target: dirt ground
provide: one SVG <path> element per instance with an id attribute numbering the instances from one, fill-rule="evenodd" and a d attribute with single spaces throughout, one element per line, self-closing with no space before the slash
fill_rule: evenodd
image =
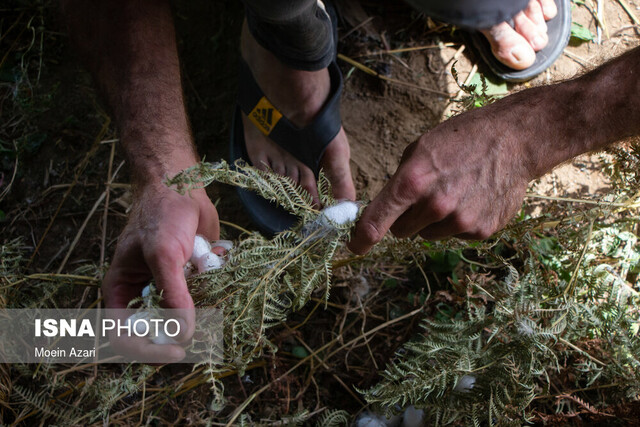
<path id="1" fill-rule="evenodd" d="M 117 133 L 92 85 L 91 79 L 73 53 L 51 3 L 44 3 L 45 13 L 38 14 L 40 3 L 22 14 L 7 15 L 23 24 L 31 14 L 45 17 L 31 26 L 40 28 L 28 58 L 30 82 L 19 93 L 19 104 L 10 100 L 17 89 L 26 85 L 1 72 L 19 64 L 18 55 L 7 55 L 0 66 L 0 141 L 10 148 L 13 140 L 21 145 L 17 159 L 0 152 L 0 195 L 0 234 L 3 241 L 23 235 L 32 254 L 31 272 L 69 271 L 84 264 L 103 266 L 109 261 L 131 205 L 126 163 L 117 142 Z M 460 34 L 415 12 L 401 2 L 344 0 L 341 6 L 340 41 L 339 52 L 397 82 L 383 81 L 339 60 L 346 82 L 342 103 L 343 123 L 351 143 L 351 164 L 360 199 L 373 198 L 393 174 L 405 147 L 458 109 L 458 104 L 435 92 L 458 94 L 459 90 L 450 70 L 454 61 L 460 79 L 465 82 L 477 64 L 480 74 L 485 68 L 462 46 Z M 182 63 L 184 89 L 195 140 L 201 155 L 212 161 L 227 157 L 230 126 L 237 86 L 238 36 L 243 17 L 240 0 L 192 0 L 174 2 L 175 18 Z M 584 72 L 638 44 L 638 28 L 617 0 L 604 1 L 602 43 L 573 41 L 557 62 L 546 72 L 528 83 L 508 86 L 511 91 L 560 81 Z M 545 196 L 593 198 L 603 195 L 610 186 L 601 168 L 600 153 L 574 159 L 532 184 L 528 192 Z M 251 226 L 232 188 L 216 185 L 209 189 L 222 219 L 247 227 Z M 595 0 L 573 6 L 573 20 L 596 34 Z M 412 325 L 381 343 L 377 357 L 380 368 L 416 325 Z M 336 407 L 344 400 L 357 407 L 345 393 L 331 393 L 341 386 L 327 373 L 325 391 Z M 376 377 L 374 368 L 352 375 L 353 385 L 366 386 Z M 30 39 L 11 46 L 0 34 L 0 47 L 24 53 Z M 640 17 L 640 0 L 625 0 L 633 14 Z M 98 297 L 96 289 L 84 292 L 81 303 Z M 383 50 L 424 47 L 410 52 L 387 54 Z M 329 328 L 335 311 L 322 318 Z M 225 227 L 222 231 L 228 236 L 234 232 Z M 13 23 L 1 20 L 5 29 Z M 348 284 L 336 283 L 338 291 Z"/>

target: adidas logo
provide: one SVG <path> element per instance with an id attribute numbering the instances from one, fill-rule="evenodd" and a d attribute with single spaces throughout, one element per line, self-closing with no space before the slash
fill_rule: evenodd
<path id="1" fill-rule="evenodd" d="M 273 108 L 257 108 L 253 110 L 252 115 L 253 121 L 262 129 L 265 134 L 267 134 L 271 131 L 273 124 Z"/>
<path id="2" fill-rule="evenodd" d="M 255 118 L 259 120 L 263 123 L 264 123 L 265 127 L 271 127 L 272 123 L 273 115 L 273 108 L 261 108 L 256 110 L 254 114 L 260 117 Z"/>
<path id="3" fill-rule="evenodd" d="M 266 135 L 268 135 L 282 117 L 282 115 L 264 96 L 256 105 L 249 115 L 249 119 Z"/>

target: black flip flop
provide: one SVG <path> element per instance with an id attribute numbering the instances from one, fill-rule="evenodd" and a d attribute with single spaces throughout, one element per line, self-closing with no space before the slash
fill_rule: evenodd
<path id="1" fill-rule="evenodd" d="M 335 137 L 341 128 L 340 101 L 343 85 L 342 75 L 335 61 L 328 66 L 331 85 L 329 98 L 312 123 L 304 128 L 298 128 L 285 117 L 264 95 L 258 86 L 247 64 L 243 60 L 240 67 L 240 86 L 237 106 L 234 114 L 231 135 L 230 159 L 232 163 L 241 158 L 248 163 L 242 117 L 243 111 L 259 130 L 312 170 L 317 179 L 321 159 L 326 147 Z M 273 203 L 249 191 L 238 189 L 239 196 L 253 222 L 265 233 L 274 234 L 292 227 L 298 221 L 296 217 Z"/>
<path id="2" fill-rule="evenodd" d="M 342 74 L 335 60 L 335 51 L 334 60 L 328 67 L 331 87 L 328 99 L 311 124 L 303 128 L 298 128 L 285 117 L 263 94 L 246 62 L 242 60 L 240 66 L 238 104 L 235 111 L 231 130 L 230 157 L 231 165 L 240 158 L 250 164 L 245 144 L 242 113 L 246 114 L 250 121 L 264 134 L 312 170 L 317 179 L 322 157 L 327 146 L 341 130 L 340 99 L 343 87 Z M 296 224 L 298 218 L 271 202 L 250 191 L 238 189 L 238 194 L 250 217 L 260 230 L 271 235 L 290 228 Z M 333 25 L 333 41 L 337 41 L 337 17 L 331 4 L 325 0 L 326 10 Z"/>
<path id="3" fill-rule="evenodd" d="M 482 33 L 478 32 L 467 33 L 466 38 L 468 39 L 467 46 L 471 50 L 484 61 L 495 75 L 508 82 L 523 82 L 532 79 L 550 67 L 563 52 L 569 41 L 571 30 L 571 4 L 570 0 L 556 0 L 556 4 L 558 12 L 556 16 L 547 22 L 547 32 L 549 41 L 546 47 L 540 51 L 536 52 L 536 59 L 533 65 L 523 70 L 515 70 L 501 63 L 492 53 L 490 44 L 486 38 Z"/>

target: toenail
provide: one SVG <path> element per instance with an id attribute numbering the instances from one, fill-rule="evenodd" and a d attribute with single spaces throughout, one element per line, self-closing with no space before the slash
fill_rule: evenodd
<path id="1" fill-rule="evenodd" d="M 517 46 L 513 47 L 510 52 L 511 55 L 515 58 L 516 62 L 522 62 L 525 58 L 527 55 L 527 48 L 521 45 Z"/>
<path id="2" fill-rule="evenodd" d="M 532 42 L 532 47 L 535 49 L 541 49 L 545 46 L 546 42 L 545 38 L 543 36 L 539 35 L 535 37 Z"/>

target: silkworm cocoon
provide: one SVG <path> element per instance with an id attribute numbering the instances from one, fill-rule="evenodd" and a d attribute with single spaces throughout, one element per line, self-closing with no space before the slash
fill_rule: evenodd
<path id="1" fill-rule="evenodd" d="M 221 268 L 224 263 L 222 258 L 211 252 L 209 252 L 197 260 L 197 264 L 198 272 L 203 273 L 215 269 Z"/>
<path id="2" fill-rule="evenodd" d="M 387 427 L 387 423 L 383 419 L 377 415 L 368 412 L 363 414 L 357 419 L 355 423 L 355 427 Z"/>
<path id="3" fill-rule="evenodd" d="M 150 340 L 155 344 L 161 345 L 174 344 L 178 344 L 178 342 L 172 338 L 166 335 L 162 330 L 158 330 L 158 335 Z"/>
<path id="4" fill-rule="evenodd" d="M 148 306 L 151 302 L 151 295 L 150 297 L 151 289 L 151 283 L 143 288 L 141 294 L 143 298 L 144 303 Z"/>
<path id="5" fill-rule="evenodd" d="M 190 260 L 192 263 L 197 264 L 198 260 L 205 255 L 211 251 L 211 247 L 208 241 L 202 236 L 196 234 L 195 238 L 193 251 Z"/>
<path id="6" fill-rule="evenodd" d="M 143 298 L 145 298 L 149 296 L 151 291 L 151 285 L 146 285 L 142 290 L 141 294 Z"/>
<path id="7" fill-rule="evenodd" d="M 148 321 L 151 319 L 149 312 L 143 311 L 132 314 L 127 318 L 126 323 L 129 327 L 133 326 L 136 335 L 141 337 L 148 336 L 151 331 Z M 158 329 L 158 335 L 150 339 L 155 344 L 163 345 L 168 344 L 178 344 L 178 342 L 172 338 L 166 335 L 162 329 Z M 140 319 L 146 320 L 147 322 L 135 322 Z"/>
<path id="8" fill-rule="evenodd" d="M 423 426 L 424 411 L 420 409 L 416 409 L 413 405 L 408 406 L 403 414 L 402 427 L 419 427 Z"/>
<path id="9" fill-rule="evenodd" d="M 370 290 L 370 286 L 366 278 L 360 275 L 352 288 L 353 293 L 351 298 L 353 302 L 357 302 L 359 296 L 361 300 L 369 294 Z"/>
<path id="10" fill-rule="evenodd" d="M 471 375 L 464 375 L 458 382 L 454 388 L 454 391 L 458 392 L 467 393 L 471 391 L 474 387 L 476 381 L 476 377 Z"/>
<path id="11" fill-rule="evenodd" d="M 141 336 L 146 336 L 149 332 L 146 325 L 146 322 L 137 322 L 135 321 L 141 319 L 145 320 L 149 320 L 149 313 L 145 311 L 141 311 L 133 314 L 127 318 L 126 323 L 131 329 L 133 325 L 136 335 Z"/>
<path id="12" fill-rule="evenodd" d="M 187 261 L 187 262 L 183 268 L 185 278 L 188 278 L 196 274 L 197 270 L 196 266 L 190 261 Z"/>
<path id="13" fill-rule="evenodd" d="M 332 206 L 325 208 L 322 212 L 323 219 L 328 221 L 333 224 L 341 225 L 346 223 L 355 221 L 359 208 L 357 203 L 350 201 L 343 201 Z M 331 225 L 330 223 L 325 225 Z"/>
<path id="14" fill-rule="evenodd" d="M 390 418 L 388 418 L 383 415 L 367 411 L 360 414 L 357 419 L 354 425 L 356 427 L 397 427 L 399 424 L 401 415 L 395 415 Z"/>
<path id="15" fill-rule="evenodd" d="M 211 247 L 213 248 L 217 247 L 221 247 L 227 251 L 230 251 L 233 247 L 233 242 L 229 240 L 219 240 L 211 242 Z"/>

